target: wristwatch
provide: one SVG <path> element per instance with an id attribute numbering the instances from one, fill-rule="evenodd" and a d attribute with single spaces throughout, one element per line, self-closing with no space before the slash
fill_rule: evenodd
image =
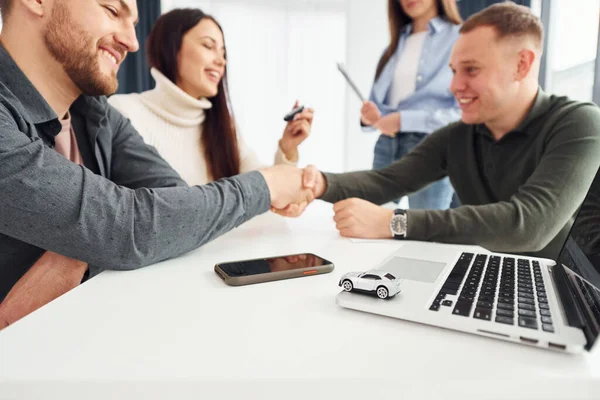
<path id="1" fill-rule="evenodd" d="M 403 239 L 406 237 L 407 227 L 407 218 L 406 211 L 402 209 L 396 209 L 392 218 L 390 222 L 390 229 L 394 239 Z"/>

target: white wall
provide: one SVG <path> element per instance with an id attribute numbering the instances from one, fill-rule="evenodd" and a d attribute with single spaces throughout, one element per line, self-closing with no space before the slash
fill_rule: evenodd
<path id="1" fill-rule="evenodd" d="M 547 63 L 548 72 L 546 80 L 546 91 L 561 95 L 566 95 L 576 100 L 585 101 L 591 101 L 593 96 L 594 70 L 596 57 L 600 14 L 600 0 L 579 0 L 575 2 L 571 0 L 555 0 L 551 3 L 550 14 L 550 23 L 552 30 L 545 34 L 549 35 L 548 40 Z"/>
<path id="2" fill-rule="evenodd" d="M 368 96 L 373 80 L 377 63 L 386 45 L 389 41 L 389 33 L 387 21 L 387 0 L 347 0 L 347 35 L 346 68 L 364 96 Z M 373 149 L 379 133 L 374 131 L 368 132 L 363 132 L 360 126 L 360 114 L 361 102 L 348 86 L 346 90 L 345 161 L 344 166 L 346 171 L 353 170 L 372 169 Z"/>

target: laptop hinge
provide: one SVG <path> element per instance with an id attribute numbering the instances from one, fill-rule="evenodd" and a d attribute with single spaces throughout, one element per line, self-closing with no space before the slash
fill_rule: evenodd
<path id="1" fill-rule="evenodd" d="M 581 311 L 580 305 L 576 296 L 574 295 L 576 292 L 574 287 L 561 263 L 557 261 L 557 264 L 552 267 L 552 272 L 557 291 L 567 318 L 568 325 L 582 330 L 585 336 L 587 343 L 585 347 L 588 351 L 594 342 L 595 337 L 592 332 L 588 324 L 586 323 Z"/>

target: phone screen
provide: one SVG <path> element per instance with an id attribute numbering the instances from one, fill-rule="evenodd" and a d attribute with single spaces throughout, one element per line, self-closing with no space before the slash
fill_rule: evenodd
<path id="1" fill-rule="evenodd" d="M 331 264 L 329 261 L 313 254 L 307 253 L 283 256 L 235 262 L 224 263 L 218 264 L 221 270 L 231 277 L 237 277 L 262 274 L 273 272 L 277 272 L 321 266 Z"/>

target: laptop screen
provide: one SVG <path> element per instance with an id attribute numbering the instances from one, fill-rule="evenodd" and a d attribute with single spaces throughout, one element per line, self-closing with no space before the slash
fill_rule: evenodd
<path id="1" fill-rule="evenodd" d="M 566 242 L 561 251 L 558 261 L 568 268 L 567 274 L 575 291 L 575 295 L 579 298 L 588 327 L 588 340 L 590 347 L 600 331 L 600 206 L 600 170 L 599 170 L 578 213 Z"/>
<path id="2" fill-rule="evenodd" d="M 559 261 L 565 265 L 598 288 L 600 288 L 600 170 L 599 170 L 583 203 L 577 215 L 568 238 L 559 256 Z"/>

